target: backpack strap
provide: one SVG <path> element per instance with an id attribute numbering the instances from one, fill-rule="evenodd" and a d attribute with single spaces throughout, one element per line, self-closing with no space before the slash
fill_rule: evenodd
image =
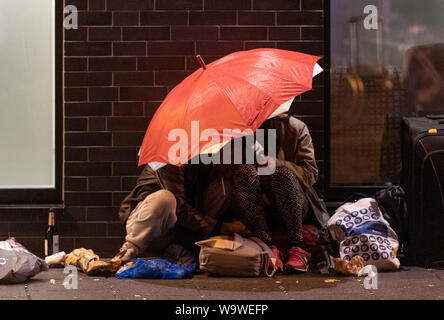
<path id="1" fill-rule="evenodd" d="M 264 260 L 264 264 L 263 271 L 266 276 L 270 277 L 270 278 L 274 276 L 277 270 L 276 259 L 276 258 L 272 251 L 270 247 L 263 242 L 263 241 L 256 237 L 249 237 L 249 239 L 253 241 L 259 245 L 262 248 L 263 252 L 262 252 L 265 258 Z M 269 272 L 268 267 L 270 261 L 273 266 L 273 268 L 271 272 Z"/>

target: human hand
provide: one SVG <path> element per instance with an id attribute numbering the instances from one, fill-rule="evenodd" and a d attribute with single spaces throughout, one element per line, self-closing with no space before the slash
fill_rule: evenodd
<path id="1" fill-rule="evenodd" d="M 226 222 L 222 223 L 220 233 L 223 235 L 233 234 L 236 233 L 242 236 L 247 236 L 251 235 L 251 233 L 241 221 L 236 221 L 232 222 Z"/>

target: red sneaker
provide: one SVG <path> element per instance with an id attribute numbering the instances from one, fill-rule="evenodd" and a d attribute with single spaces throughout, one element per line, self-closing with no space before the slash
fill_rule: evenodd
<path id="1" fill-rule="evenodd" d="M 311 255 L 311 254 L 298 247 L 293 247 L 288 251 L 287 255 L 288 259 L 285 265 L 285 271 L 289 273 L 296 272 L 307 272 L 309 269 L 309 263 Z"/>
<path id="2" fill-rule="evenodd" d="M 282 252 L 275 246 L 271 245 L 273 246 L 270 246 L 271 249 L 276 258 L 276 263 L 277 271 L 282 272 L 283 272 L 284 268 L 283 259 L 282 261 L 283 256 Z M 270 260 L 269 268 L 274 268 Z"/>

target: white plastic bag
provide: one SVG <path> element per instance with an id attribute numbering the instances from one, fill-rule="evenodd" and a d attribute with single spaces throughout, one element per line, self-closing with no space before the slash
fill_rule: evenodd
<path id="1" fill-rule="evenodd" d="M 340 257 L 345 260 L 350 261 L 353 257 L 358 255 L 363 258 L 365 265 L 375 265 L 379 271 L 399 269 L 400 263 L 396 256 L 399 244 L 398 237 L 380 212 L 377 201 L 372 198 L 365 198 L 353 203 L 347 203 L 338 208 L 335 213 L 328 221 L 328 227 L 333 239 L 339 242 L 340 248 Z"/>
<path id="2" fill-rule="evenodd" d="M 46 262 L 30 252 L 20 244 L 16 242 L 14 238 L 11 238 L 5 241 L 0 241 L 0 283 L 18 283 L 23 282 L 39 273 L 48 270 Z"/>

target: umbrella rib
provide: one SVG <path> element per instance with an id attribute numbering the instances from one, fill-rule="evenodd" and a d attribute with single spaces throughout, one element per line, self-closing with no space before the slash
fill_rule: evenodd
<path id="1" fill-rule="evenodd" d="M 261 92 L 272 101 L 275 105 L 280 105 L 275 101 L 274 101 L 270 95 L 259 88 L 260 87 L 255 86 L 244 79 L 236 75 L 234 75 L 228 74 L 229 76 L 240 80 L 241 81 L 246 83 L 251 87 L 255 88 Z M 232 103 L 235 106 L 228 94 L 221 88 L 221 89 L 228 98 Z M 218 70 L 218 71 L 227 75 L 227 74 L 227 73 L 222 70 Z M 218 82 L 219 81 L 215 80 L 218 84 L 220 88 L 221 87 Z M 244 118 L 243 115 L 242 118 Z M 245 120 L 247 121 L 246 118 Z"/>
<path id="2" fill-rule="evenodd" d="M 190 97 L 187 101 L 186 106 L 184 111 L 183 116 L 182 128 L 185 128 L 185 123 L 186 115 L 188 112 L 190 101 L 190 99 L 194 94 L 198 86 L 199 85 L 195 85 L 190 96 L 188 97 Z M 208 69 L 204 70 L 203 71 L 196 80 L 198 83 L 201 79 L 201 78 L 204 74 L 204 72 L 208 72 Z"/>

